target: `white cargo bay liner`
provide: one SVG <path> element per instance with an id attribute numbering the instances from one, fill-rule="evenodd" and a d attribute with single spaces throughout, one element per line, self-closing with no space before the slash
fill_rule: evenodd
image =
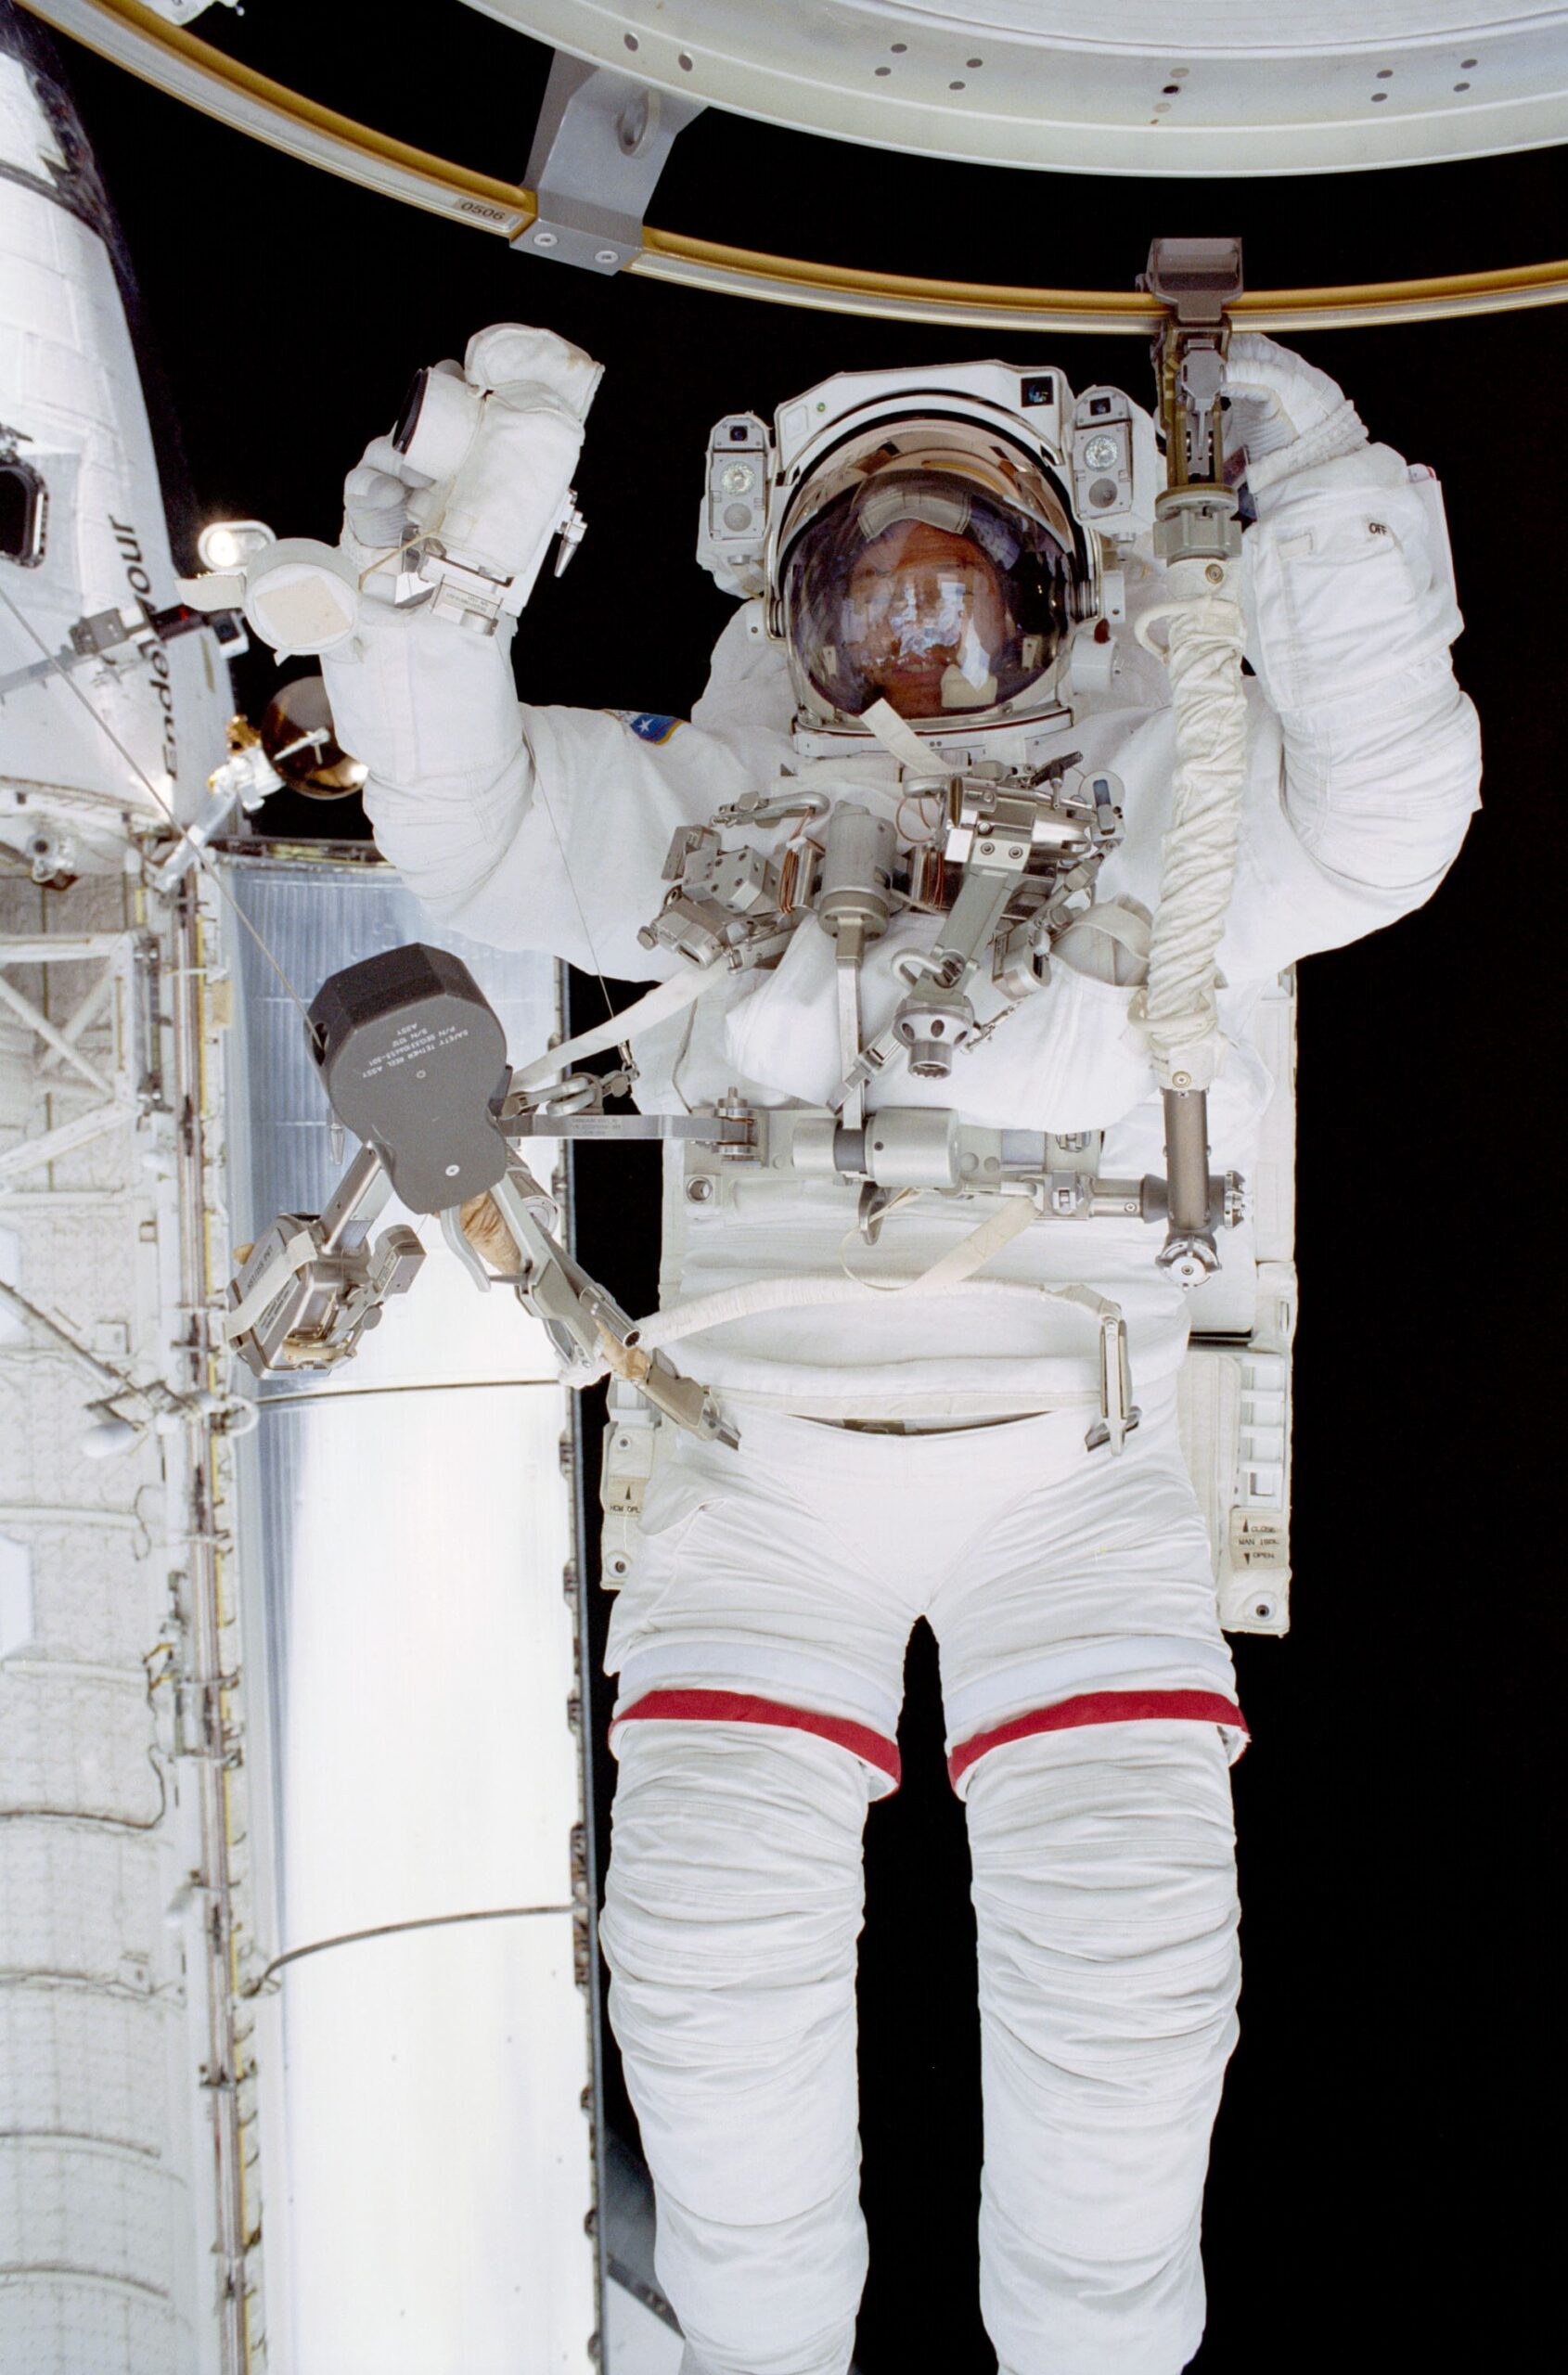
<path id="1" fill-rule="evenodd" d="M 758 6 L 755 0 L 468 0 L 468 5 L 570 53 L 720 108 L 815 134 L 938 157 L 1073 173 L 1211 176 L 1359 170 L 1477 156 L 1559 141 L 1568 135 L 1568 9 L 1495 0 L 1120 0 L 1113 11 L 1074 0 L 790 0 L 790 6 Z M 983 225 L 976 223 L 976 277 L 984 277 Z M 1075 278 L 1065 266 L 1047 276 L 1060 284 Z"/>
<path id="2" fill-rule="evenodd" d="M 567 1704 L 579 1695 L 576 1616 L 562 1585 L 573 1551 L 572 1495 L 560 1455 L 571 1415 L 541 1331 L 505 1290 L 480 1294 L 427 1217 L 414 1216 L 431 1253 L 414 1288 L 342 1369 L 265 1382 L 257 1428 L 238 1447 L 236 1523 L 245 1625 L 258 1910 L 253 1970 L 266 2245 L 268 2368 L 290 2375 L 588 2375 L 599 2317 L 594 2185 L 592 1946 L 582 1742 Z M 234 933 L 233 1017 L 224 1051 L 233 1231 L 242 1243 L 280 1209 L 318 1210 L 340 1168 L 300 1017 L 249 936 Z M 225 880 L 307 999 L 329 971 L 431 930 L 389 867 L 223 861 Z M 514 1062 L 536 1051 L 559 1026 L 556 969 L 548 958 L 498 954 L 443 932 L 502 1016 Z"/>

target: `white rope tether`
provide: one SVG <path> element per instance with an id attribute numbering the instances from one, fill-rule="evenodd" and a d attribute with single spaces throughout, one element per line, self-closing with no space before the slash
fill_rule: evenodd
<path id="1" fill-rule="evenodd" d="M 1132 1011 L 1145 1033 L 1162 1088 L 1207 1089 L 1218 1069 L 1224 1047 L 1215 1010 L 1215 956 L 1223 934 L 1236 868 L 1246 763 L 1246 708 L 1241 672 L 1243 631 L 1240 606 L 1222 588 L 1212 592 L 1200 575 L 1198 590 L 1143 614 L 1135 628 L 1140 644 L 1165 661 L 1170 674 L 1176 718 L 1176 766 L 1171 823 L 1163 839 L 1162 881 L 1150 940 L 1147 985 L 1135 997 Z M 1206 567 L 1187 561 L 1170 571 L 1179 590 L 1183 576 Z M 1165 646 L 1153 642 L 1150 630 L 1162 620 L 1168 624 Z M 1227 577 L 1240 564 L 1226 564 Z"/>

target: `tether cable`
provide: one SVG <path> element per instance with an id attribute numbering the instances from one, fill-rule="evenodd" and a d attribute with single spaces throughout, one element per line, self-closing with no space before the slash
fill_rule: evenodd
<path id="1" fill-rule="evenodd" d="M 316 103 L 242 64 L 134 0 L 22 0 L 42 19 L 172 96 L 287 153 L 361 186 L 516 243 L 537 212 L 533 193 L 398 141 Z M 803 261 L 646 227 L 643 250 L 625 268 L 634 275 L 710 291 L 814 309 L 976 328 L 1015 327 L 1034 332 L 1150 335 L 1165 312 L 1137 292 L 1064 290 L 950 281 Z M 1471 316 L 1568 302 L 1568 259 L 1533 265 L 1381 283 L 1246 292 L 1228 310 L 1240 327 L 1268 332 L 1383 326 Z"/>

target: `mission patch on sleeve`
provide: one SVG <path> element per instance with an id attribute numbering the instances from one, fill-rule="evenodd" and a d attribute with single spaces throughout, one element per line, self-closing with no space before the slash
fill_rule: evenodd
<path id="1" fill-rule="evenodd" d="M 651 744 L 660 745 L 667 742 L 685 721 L 668 714 L 615 710 L 608 712 L 618 719 L 640 738 Z"/>

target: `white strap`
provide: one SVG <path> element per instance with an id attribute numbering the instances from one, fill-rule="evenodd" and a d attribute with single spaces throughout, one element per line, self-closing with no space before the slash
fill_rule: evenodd
<path id="1" fill-rule="evenodd" d="M 1151 938 L 1151 919 L 1118 899 L 1096 904 L 1073 920 L 1075 928 L 1103 934 L 1141 962 L 1147 962 Z"/>
<path id="2" fill-rule="evenodd" d="M 997 1211 L 901 1291 L 939 1293 L 968 1278 L 1015 1239 L 1037 1217 L 1037 1208 L 1026 1194 L 1004 1197 Z"/>
<path id="3" fill-rule="evenodd" d="M 568 1039 L 512 1075 L 512 1088 L 527 1090 L 544 1084 L 579 1059 L 616 1046 L 698 1000 L 732 970 L 726 959 L 719 959 L 705 967 L 690 969 L 660 984 L 605 1022 Z"/>
<path id="4" fill-rule="evenodd" d="M 889 1290 L 852 1278 L 801 1275 L 752 1281 L 660 1311 L 636 1324 L 628 1340 L 639 1349 L 651 1352 L 739 1320 L 780 1311 L 867 1304 Z M 1037 1304 L 1042 1298 L 1072 1302 L 1099 1316 L 1118 1308 L 1086 1288 L 1033 1282 L 972 1278 L 948 1279 L 933 1288 L 926 1272 L 899 1290 L 920 1297 L 961 1291 L 972 1296 L 1030 1300 Z"/>
<path id="5" fill-rule="evenodd" d="M 869 728 L 880 743 L 902 766 L 922 776 L 942 775 L 945 766 L 939 753 L 922 741 L 885 699 L 880 697 L 862 712 L 860 722 Z"/>

